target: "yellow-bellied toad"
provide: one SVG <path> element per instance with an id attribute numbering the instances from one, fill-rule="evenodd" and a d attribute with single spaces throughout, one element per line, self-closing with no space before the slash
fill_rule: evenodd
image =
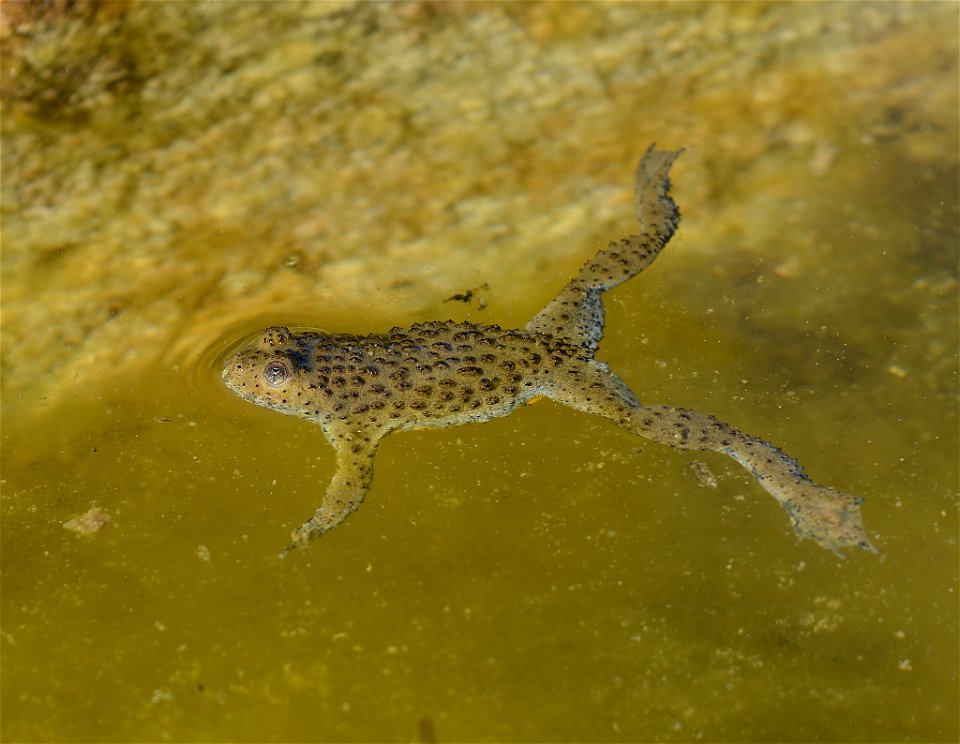
<path id="1" fill-rule="evenodd" d="M 375 452 L 381 439 L 391 432 L 431 427 L 446 427 L 503 416 L 535 396 L 545 396 L 579 410 L 602 416 L 630 431 L 671 447 L 722 452 L 743 465 L 786 509 L 796 533 L 832 550 L 853 546 L 873 550 L 862 524 L 858 498 L 812 482 L 797 462 L 772 445 L 694 410 L 642 404 L 606 364 L 594 359 L 605 323 L 601 295 L 645 269 L 674 235 L 680 215 L 669 193 L 668 170 L 680 151 L 660 151 L 651 146 L 641 160 L 636 171 L 636 204 L 641 230 L 600 250 L 547 306 L 522 329 L 508 330 L 492 325 L 433 321 L 376 335 L 359 336 L 313 332 L 293 333 L 282 327 L 268 328 L 257 340 L 226 361 L 222 378 L 233 391 L 254 403 L 319 424 L 337 453 L 336 471 L 316 514 L 293 532 L 290 548 L 304 546 L 335 527 L 360 505 L 372 481 Z"/>

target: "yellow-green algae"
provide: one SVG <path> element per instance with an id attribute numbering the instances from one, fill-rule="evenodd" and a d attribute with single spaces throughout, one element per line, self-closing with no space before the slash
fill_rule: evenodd
<path id="1" fill-rule="evenodd" d="M 957 740 L 957 6 L 950 4 L 242 4 L 104 3 L 92 15 L 55 2 L 48 13 L 3 18 L 2 730 L 4 740 L 937 740 Z M 292 561 L 275 558 L 289 531 L 319 499 L 332 471 L 333 455 L 316 428 L 242 404 L 219 386 L 219 362 L 233 343 L 273 321 L 356 333 L 443 316 L 520 326 L 548 300 L 598 244 L 631 229 L 631 166 L 648 142 L 689 148 L 672 179 L 684 219 L 676 239 L 648 272 L 609 295 L 607 333 L 600 353 L 646 401 L 701 408 L 784 447 L 819 480 L 867 497 L 863 514 L 884 555 L 837 558 L 793 537 L 778 508 L 724 458 L 644 446 L 606 423 L 543 402 L 488 424 L 392 437 L 381 449 L 372 493 L 350 522 Z M 96 505 L 112 523 L 87 536 L 62 526 Z M 487 281 L 485 309 L 442 300 Z M 704 489 L 687 466 L 703 459 L 720 483 Z"/>

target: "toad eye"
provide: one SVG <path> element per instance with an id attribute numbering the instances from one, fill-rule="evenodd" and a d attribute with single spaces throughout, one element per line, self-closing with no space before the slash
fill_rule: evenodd
<path id="1" fill-rule="evenodd" d="M 280 386 L 289 381 L 292 375 L 291 369 L 287 363 L 280 361 L 272 361 L 265 366 L 262 374 L 265 381 L 270 385 L 275 387 Z"/>

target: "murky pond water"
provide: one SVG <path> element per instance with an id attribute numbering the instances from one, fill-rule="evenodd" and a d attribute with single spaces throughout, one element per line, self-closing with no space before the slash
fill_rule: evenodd
<path id="1" fill-rule="evenodd" d="M 4 372 L 2 446 L 2 728 L 4 740 L 423 741 L 494 740 L 952 741 L 957 739 L 957 152 L 930 156 L 939 141 L 956 142 L 956 86 L 942 100 L 941 130 L 907 127 L 902 141 L 882 132 L 830 129 L 829 147 L 795 131 L 751 158 L 749 136 L 723 144 L 684 117 L 700 110 L 696 98 L 650 137 L 691 146 L 675 168 L 674 193 L 684 215 L 677 238 L 648 271 L 607 296 L 607 331 L 599 354 L 644 400 L 706 411 L 785 448 L 819 481 L 864 496 L 864 518 L 882 554 L 835 555 L 794 537 L 783 511 L 740 467 L 720 455 L 672 451 L 545 400 L 487 424 L 390 436 L 379 449 L 374 484 L 361 510 L 305 552 L 278 559 L 290 531 L 315 509 L 333 472 L 333 453 L 317 427 L 246 404 L 223 387 L 218 372 L 228 350 L 267 324 L 281 323 L 354 333 L 447 316 L 518 327 L 543 306 L 599 243 L 630 229 L 630 163 L 646 144 L 603 157 L 604 181 L 559 196 L 544 186 L 562 168 L 589 171 L 589 162 L 557 159 L 552 173 L 527 160 L 503 157 L 497 173 L 530 170 L 520 187 L 542 191 L 498 200 L 491 180 L 451 216 L 425 201 L 425 225 L 405 224 L 389 205 L 369 204 L 370 219 L 338 234 L 340 201 L 247 236 L 210 229 L 140 247 L 124 242 L 97 244 L 38 260 L 37 235 L 13 209 L 4 213 Z M 125 298 L 98 326 L 81 317 L 87 291 L 104 307 Z M 394 224 L 400 248 L 351 250 Z M 443 301 L 455 292 L 486 284 L 471 304 Z M 378 190 L 352 171 L 344 192 Z M 137 297 L 154 291 L 167 260 L 161 302 Z M 5 112 L 8 139 L 24 122 Z M 539 211 L 561 226 L 545 235 Z M 119 284 L 92 285 L 116 269 Z M 736 105 L 703 109 L 722 119 Z M 281 179 L 309 177 L 306 171 L 282 170 Z M 285 243 L 268 231 L 293 228 Z"/>
<path id="2" fill-rule="evenodd" d="M 949 500 L 955 428 L 948 397 L 912 396 L 901 379 L 886 372 L 784 397 L 783 367 L 675 306 L 660 290 L 617 294 L 605 356 L 650 397 L 710 408 L 789 447 L 821 479 L 867 495 L 865 514 L 885 555 L 852 554 L 846 561 L 794 538 L 779 507 L 722 457 L 703 457 L 721 480 L 717 490 L 702 488 L 686 469 L 693 457 L 637 442 L 605 423 L 543 403 L 487 425 L 395 436 L 383 444 L 369 501 L 349 522 L 301 555 L 277 559 L 288 532 L 317 505 L 332 471 L 332 453 L 315 427 L 245 405 L 218 386 L 216 364 L 201 356 L 194 370 L 163 370 L 101 388 L 78 388 L 68 401 L 28 422 L 4 422 L 4 532 L 5 720 L 27 724 L 37 738 L 95 738 L 110 730 L 131 738 L 413 739 L 425 725 L 444 739 L 646 738 L 857 739 L 867 730 L 900 738 L 927 738 L 951 727 L 949 650 L 955 639 L 955 523 Z M 93 504 L 110 514 L 110 526 L 80 538 L 60 525 Z M 910 413 L 899 421 L 872 421 L 878 411 Z"/>

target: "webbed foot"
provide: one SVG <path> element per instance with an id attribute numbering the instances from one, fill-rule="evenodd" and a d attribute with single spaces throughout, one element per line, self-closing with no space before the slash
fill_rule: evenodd
<path id="1" fill-rule="evenodd" d="M 320 515 L 316 515 L 295 530 L 291 532 L 291 542 L 280 552 L 279 557 L 284 558 L 292 551 L 298 547 L 302 550 L 306 548 L 315 540 L 330 530 L 330 527 L 322 524 Z"/>
<path id="2" fill-rule="evenodd" d="M 820 486 L 810 481 L 792 485 L 788 495 L 775 494 L 787 512 L 796 534 L 802 538 L 810 538 L 823 547 L 839 555 L 842 548 L 856 547 L 876 553 L 880 553 L 871 543 L 864 527 L 860 510 L 861 498 L 828 487 Z"/>

